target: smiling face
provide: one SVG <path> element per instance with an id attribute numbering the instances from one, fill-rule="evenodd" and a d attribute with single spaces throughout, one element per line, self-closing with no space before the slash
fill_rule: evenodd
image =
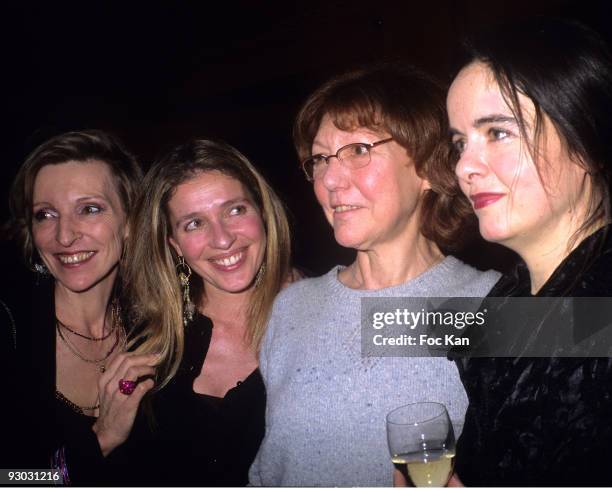
<path id="1" fill-rule="evenodd" d="M 371 161 L 366 167 L 351 169 L 339 163 L 337 158 L 331 158 L 325 172 L 313 182 L 317 199 L 334 231 L 336 241 L 342 246 L 362 251 L 373 250 L 388 246 L 402 245 L 405 240 L 414 240 L 419 232 L 418 212 L 421 195 L 428 186 L 427 182 L 416 175 L 414 164 L 404 148 L 393 141 L 371 148 Z M 337 128 L 329 116 L 324 116 L 312 145 L 312 154 L 333 155 L 339 148 L 352 143 L 371 143 L 390 137 L 387 133 L 377 133 L 365 128 L 359 128 L 353 131 L 344 131 Z"/>
<path id="2" fill-rule="evenodd" d="M 565 245 L 571 235 L 583 221 L 590 188 L 585 170 L 571 159 L 549 119 L 545 116 L 543 136 L 536 148 L 540 171 L 539 175 L 527 144 L 521 136 L 517 122 L 505 101 L 491 72 L 484 63 L 474 62 L 463 69 L 455 79 L 449 91 L 447 104 L 454 145 L 460 155 L 456 169 L 462 191 L 470 198 L 479 221 L 480 231 L 485 240 L 502 243 L 520 254 L 536 246 L 549 251 L 561 244 Z M 519 94 L 519 99 L 527 127 L 528 137 L 533 141 L 534 109 L 530 99 Z"/>
<path id="3" fill-rule="evenodd" d="M 83 292 L 103 283 L 113 284 L 127 233 L 126 217 L 109 167 L 102 161 L 70 162 L 42 167 L 36 176 L 33 192 L 33 214 L 32 231 L 34 244 L 41 258 L 59 285 L 73 292 Z"/>
<path id="4" fill-rule="evenodd" d="M 176 187 L 168 205 L 169 215 L 172 231 L 170 242 L 178 254 L 183 256 L 192 270 L 202 278 L 207 292 L 212 288 L 222 292 L 235 293 L 243 292 L 252 286 L 256 275 L 263 261 L 266 245 L 266 236 L 263 222 L 259 211 L 249 194 L 238 180 L 216 171 L 201 173 Z"/>

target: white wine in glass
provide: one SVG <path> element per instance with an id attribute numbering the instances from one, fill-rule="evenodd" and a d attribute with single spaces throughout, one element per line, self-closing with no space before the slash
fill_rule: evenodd
<path id="1" fill-rule="evenodd" d="M 404 476 L 411 485 L 418 487 L 444 487 L 452 475 L 455 452 L 455 441 L 453 429 L 447 410 L 443 404 L 432 402 L 423 402 L 403 406 L 391 411 L 387 416 L 387 434 L 389 447 L 393 464 Z"/>

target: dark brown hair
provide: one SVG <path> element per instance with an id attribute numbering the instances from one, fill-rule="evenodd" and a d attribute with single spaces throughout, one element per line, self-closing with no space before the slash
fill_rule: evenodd
<path id="1" fill-rule="evenodd" d="M 428 75 L 411 66 L 386 63 L 345 73 L 326 82 L 313 93 L 302 106 L 295 121 L 293 134 L 295 146 L 300 160 L 311 156 L 311 147 L 323 117 L 328 114 L 337 128 L 341 130 L 354 130 L 360 127 L 390 134 L 396 142 L 405 148 L 414 162 L 417 175 L 430 182 L 431 188 L 423 196 L 420 220 L 421 233 L 445 251 L 452 251 L 458 249 L 465 227 L 465 220 L 472 215 L 471 208 L 461 192 L 454 176 L 447 173 L 450 155 L 445 104 L 445 89 Z"/>
<path id="2" fill-rule="evenodd" d="M 541 165 L 549 163 L 538 157 L 542 145 L 545 116 L 549 118 L 571 157 L 586 170 L 592 187 L 586 216 L 569 243 L 574 244 L 578 236 L 602 222 L 612 222 L 612 145 L 610 137 L 612 133 L 612 56 L 606 44 L 598 34 L 580 23 L 552 18 L 537 17 L 521 21 L 495 26 L 478 34 L 465 42 L 461 62 L 461 69 L 473 62 L 482 62 L 489 68 L 518 124 L 522 138 L 527 144 L 540 175 L 542 170 Z M 529 137 L 528 125 L 518 95 L 525 95 L 534 105 L 533 138 Z M 456 161 L 452 159 L 451 168 Z"/>

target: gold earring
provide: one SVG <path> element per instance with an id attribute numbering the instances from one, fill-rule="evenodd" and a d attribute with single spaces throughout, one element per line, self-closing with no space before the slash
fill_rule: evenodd
<path id="1" fill-rule="evenodd" d="M 189 281 L 192 273 L 191 269 L 185 261 L 183 256 L 179 256 L 179 262 L 176 266 L 179 282 L 182 288 L 183 302 L 183 322 L 185 326 L 193 319 L 195 308 L 195 306 L 191 300 L 190 293 L 190 285 Z"/>
<path id="2" fill-rule="evenodd" d="M 265 263 L 262 263 L 255 277 L 254 286 L 256 288 L 260 286 L 260 285 L 263 281 L 266 270 L 266 266 Z"/>

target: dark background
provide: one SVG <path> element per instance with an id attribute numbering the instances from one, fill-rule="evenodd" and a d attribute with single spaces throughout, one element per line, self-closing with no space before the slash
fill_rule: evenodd
<path id="1" fill-rule="evenodd" d="M 584 21 L 610 40 L 612 7 L 607 1 L 495 0 L 358 1 L 318 0 L 299 2 L 218 1 L 186 2 L 24 2 L 0 7 L 2 28 L 1 59 L 5 125 L 0 167 L 0 220 L 6 220 L 8 188 L 18 166 L 33 148 L 51 136 L 71 129 L 100 128 L 116 133 L 140 159 L 145 169 L 166 150 L 193 137 L 221 138 L 244 152 L 262 171 L 289 206 L 294 233 L 296 263 L 319 275 L 337 263 L 349 263 L 352 253 L 339 247 L 316 202 L 310 184 L 304 180 L 291 143 L 291 125 L 301 101 L 326 78 L 343 70 L 382 59 L 405 59 L 448 82 L 451 78 L 452 61 L 459 42 L 467 34 L 494 22 L 541 14 L 569 17 Z M 508 258 L 499 249 L 477 241 L 460 256 L 481 267 L 498 265 Z M 10 274 L 17 264 L 12 251 L 3 253 L 3 272 Z"/>

